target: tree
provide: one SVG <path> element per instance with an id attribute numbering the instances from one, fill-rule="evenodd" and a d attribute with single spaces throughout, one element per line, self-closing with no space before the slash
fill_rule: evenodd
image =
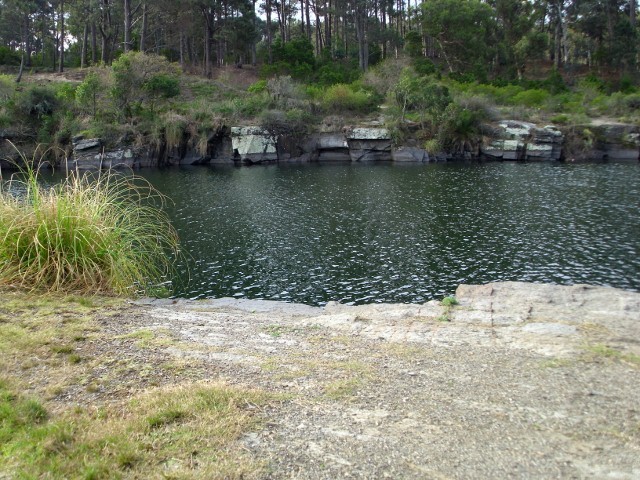
<path id="1" fill-rule="evenodd" d="M 490 6 L 477 0 L 431 0 L 422 4 L 422 25 L 424 33 L 433 39 L 437 46 L 438 54 L 442 56 L 450 72 L 458 71 L 465 72 L 470 72 L 489 65 L 494 56 L 495 34 L 497 26 L 494 17 L 494 13 Z"/>
<path id="2" fill-rule="evenodd" d="M 171 98 L 179 93 L 179 71 L 164 57 L 157 55 L 151 55 L 140 52 L 129 52 L 119 57 L 112 65 L 114 87 L 113 85 L 112 96 L 117 103 L 120 111 L 124 113 L 125 118 L 131 118 L 134 112 L 143 107 L 146 102 L 153 109 L 156 101 L 162 98 Z"/>

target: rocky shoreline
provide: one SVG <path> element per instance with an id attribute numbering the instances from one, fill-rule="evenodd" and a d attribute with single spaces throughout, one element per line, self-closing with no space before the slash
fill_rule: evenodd
<path id="1" fill-rule="evenodd" d="M 142 327 L 179 340 L 180 347 L 167 347 L 164 354 L 204 365 L 227 383 L 261 389 L 283 395 L 288 399 L 263 411 L 266 427 L 243 438 L 244 449 L 268 467 L 259 478 L 329 479 L 334 478 L 608 478 L 635 479 L 640 477 L 640 391 L 640 293 L 587 285 L 563 286 L 507 282 L 476 286 L 461 285 L 456 292 L 457 306 L 434 301 L 419 305 L 382 305 L 349 306 L 332 303 L 323 308 L 277 302 L 228 299 L 197 301 L 175 300 L 142 300 L 116 327 L 118 335 L 131 335 Z"/>
<path id="2" fill-rule="evenodd" d="M 394 146 L 390 132 L 382 126 L 346 127 L 338 131 L 329 131 L 312 134 L 301 139 L 272 135 L 258 127 L 222 127 L 209 136 L 206 152 L 198 151 L 190 145 L 189 138 L 184 137 L 180 145 L 136 148 L 130 147 L 106 149 L 101 139 L 87 139 L 80 137 L 74 138 L 73 153 L 68 166 L 72 168 L 87 169 L 122 167 L 135 168 L 180 165 L 242 165 L 282 163 L 320 163 L 351 162 L 370 163 L 389 161 L 397 163 L 425 163 L 455 160 L 512 161 L 623 161 L 638 162 L 640 155 L 640 128 L 631 125 L 613 124 L 577 127 L 564 131 L 553 125 L 537 125 L 523 121 L 503 120 L 490 126 L 491 135 L 482 139 L 475 151 L 467 151 L 454 155 L 445 153 L 431 154 L 411 140 L 403 146 Z"/>

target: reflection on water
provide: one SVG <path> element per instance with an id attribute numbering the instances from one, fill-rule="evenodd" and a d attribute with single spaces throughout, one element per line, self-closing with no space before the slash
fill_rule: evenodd
<path id="1" fill-rule="evenodd" d="M 640 167 L 635 164 L 592 164 L 582 165 L 493 163 L 477 165 L 375 166 L 350 165 L 232 168 L 198 168 L 141 172 L 174 202 L 169 211 L 190 258 L 179 271 L 190 270 L 191 282 L 177 281 L 178 295 L 194 298 L 228 296 L 285 300 L 319 305 L 331 300 L 349 303 L 393 302 L 420 302 L 452 293 L 459 283 L 479 283 L 501 280 L 518 280 L 564 284 L 589 283 L 640 290 Z"/>

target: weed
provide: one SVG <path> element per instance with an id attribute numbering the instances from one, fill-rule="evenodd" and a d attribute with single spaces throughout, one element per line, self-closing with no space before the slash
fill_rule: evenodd
<path id="1" fill-rule="evenodd" d="M 362 385 L 362 381 L 357 378 L 352 378 L 348 379 L 344 379 L 336 380 L 325 385 L 325 395 L 329 398 L 336 400 L 343 399 L 354 396 Z"/>
<path id="2" fill-rule="evenodd" d="M 445 297 L 442 301 L 442 305 L 446 307 L 450 307 L 458 305 L 459 303 L 455 296 L 447 296 L 449 297 Z"/>
<path id="3" fill-rule="evenodd" d="M 623 361 L 635 365 L 640 365 L 640 355 L 632 353 L 626 353 L 604 344 L 592 344 L 584 347 L 585 353 L 583 359 L 590 361 L 605 359 L 617 361 Z"/>
<path id="4" fill-rule="evenodd" d="M 39 402 L 16 394 L 6 384 L 0 383 L 0 416 L 2 423 L 0 430 L 0 462 L 10 478 L 39 478 L 45 476 L 53 478 L 120 478 L 165 477 L 165 459 L 172 459 L 172 475 L 202 478 L 241 478 L 257 468 L 241 456 L 235 456 L 225 448 L 256 423 L 243 410 L 243 405 L 262 401 L 262 397 L 254 392 L 237 390 L 217 385 L 192 384 L 174 388 L 153 390 L 115 409 L 104 410 L 95 414 L 91 410 L 76 409 L 54 414 L 47 411 Z M 198 454 L 197 466 L 188 460 Z"/>
<path id="5" fill-rule="evenodd" d="M 443 312 L 436 320 L 440 322 L 451 322 L 451 313 L 454 307 L 459 304 L 458 300 L 453 296 L 449 296 L 444 298 L 441 302 L 443 308 Z"/>

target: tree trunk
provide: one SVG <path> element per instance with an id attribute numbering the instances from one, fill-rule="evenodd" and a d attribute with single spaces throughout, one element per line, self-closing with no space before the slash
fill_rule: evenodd
<path id="1" fill-rule="evenodd" d="M 58 70 L 61 74 L 64 70 L 64 62 L 65 34 L 64 11 L 64 0 L 60 0 L 60 41 L 59 68 Z"/>
<path id="2" fill-rule="evenodd" d="M 85 23 L 83 31 L 81 50 L 80 61 L 80 68 L 82 69 L 86 67 L 86 59 L 88 36 L 88 25 L 89 24 Z"/>
<path id="3" fill-rule="evenodd" d="M 256 43 L 255 38 L 253 42 L 252 40 L 251 49 L 251 64 L 255 67 L 257 64 L 257 58 Z M 253 22 L 254 32 L 256 29 L 257 16 L 255 14 L 255 12 L 256 0 L 253 0 L 253 10 L 254 14 L 253 18 Z"/>
<path id="4" fill-rule="evenodd" d="M 271 10 L 271 0 L 266 0 L 265 11 L 266 9 L 266 16 L 267 38 L 268 60 L 268 64 L 272 64 L 273 60 L 272 53 L 272 39 Z"/>
<path id="5" fill-rule="evenodd" d="M 92 65 L 95 65 L 97 62 L 97 35 L 96 26 L 95 22 L 91 22 L 91 53 Z"/>
<path id="6" fill-rule="evenodd" d="M 184 71 L 185 69 L 184 47 L 184 34 L 182 30 L 181 30 L 179 34 L 179 40 L 180 46 L 179 44 L 180 65 L 182 70 Z"/>
<path id="7" fill-rule="evenodd" d="M 132 50 L 131 31 L 132 26 L 131 11 L 131 0 L 123 0 L 124 12 L 124 43 L 123 48 L 125 53 L 126 53 Z"/>
<path id="8" fill-rule="evenodd" d="M 362 71 L 366 71 L 368 68 L 368 50 L 367 27 L 368 20 L 367 19 L 367 8 L 365 0 L 359 0 L 356 4 L 355 17 L 355 25 L 358 44 L 358 48 L 359 66 Z"/>
<path id="9" fill-rule="evenodd" d="M 15 81 L 16 83 L 20 83 L 23 73 L 25 61 L 25 54 L 23 50 L 21 57 L 21 62 L 19 72 L 17 77 Z"/>
<path id="10" fill-rule="evenodd" d="M 208 8 L 203 9 L 203 13 L 205 20 L 205 27 L 204 50 L 204 68 L 203 73 L 206 78 L 211 78 L 212 74 L 211 65 L 211 51 L 212 35 L 211 14 Z"/>
<path id="11" fill-rule="evenodd" d="M 25 66 L 30 68 L 31 64 L 31 45 L 30 24 L 30 20 L 28 12 L 25 16 L 24 32 L 25 58 Z"/>
<path id="12" fill-rule="evenodd" d="M 636 11 L 637 9 L 636 0 L 630 0 L 629 4 L 630 12 L 630 22 L 632 27 L 635 28 L 636 26 Z"/>
<path id="13" fill-rule="evenodd" d="M 147 28 L 147 20 L 148 22 L 147 15 L 148 15 L 147 10 L 147 4 L 145 1 L 142 6 L 142 23 L 140 32 L 140 36 L 139 51 L 144 52 L 146 48 L 145 42 L 146 44 Z M 181 34 L 181 38 L 183 38 L 182 33 Z"/>
<path id="14" fill-rule="evenodd" d="M 310 19 L 310 8 L 309 4 L 310 0 L 305 0 L 306 25 L 307 37 L 309 41 L 310 43 L 312 39 L 312 37 Z"/>
<path id="15" fill-rule="evenodd" d="M 101 62 L 105 65 L 109 64 L 111 55 L 109 50 L 112 37 L 113 36 L 109 2 L 108 0 L 102 0 L 101 25 L 100 24 L 101 44 Z"/>
<path id="16" fill-rule="evenodd" d="M 332 17 L 330 13 L 331 5 L 331 0 L 326 0 L 325 3 L 325 47 L 330 49 L 331 56 L 333 57 L 333 53 L 334 49 L 332 43 Z"/>

